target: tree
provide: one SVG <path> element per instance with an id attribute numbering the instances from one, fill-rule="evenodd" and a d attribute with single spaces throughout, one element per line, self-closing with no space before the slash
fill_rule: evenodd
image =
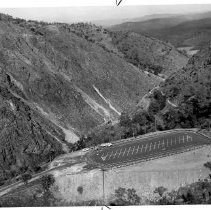
<path id="1" fill-rule="evenodd" d="M 51 185 L 53 185 L 55 181 L 54 176 L 51 174 L 47 175 L 46 175 L 42 177 L 40 181 L 41 181 L 41 184 L 45 191 L 48 191 Z"/>
<path id="2" fill-rule="evenodd" d="M 27 184 L 28 183 L 28 179 L 29 181 L 32 177 L 32 175 L 27 173 L 25 175 L 24 173 L 21 177 L 24 183 Z"/>
<path id="3" fill-rule="evenodd" d="M 205 167 L 211 170 L 211 162 L 206 162 L 204 165 Z"/>
<path id="4" fill-rule="evenodd" d="M 75 146 L 75 150 L 80 150 L 86 147 L 86 140 L 85 142 L 86 138 L 83 136 L 79 139 L 80 140 L 76 142 L 74 146 Z"/>
<path id="5" fill-rule="evenodd" d="M 121 115 L 119 119 L 120 121 L 120 126 L 126 127 L 130 127 L 132 122 L 131 123 L 131 118 L 129 116 L 126 112 L 122 112 L 124 113 L 121 113 Z"/>
<path id="6" fill-rule="evenodd" d="M 80 185 L 77 189 L 77 190 L 81 195 L 83 192 L 83 187 L 81 186 Z"/>
<path id="7" fill-rule="evenodd" d="M 142 126 L 143 124 L 144 126 L 147 122 L 147 113 L 144 111 L 140 111 L 134 114 L 132 119 L 132 123 L 137 123 Z"/>
<path id="8" fill-rule="evenodd" d="M 160 197 L 163 197 L 165 191 L 166 192 L 167 190 L 168 189 L 161 186 L 156 188 L 155 187 L 154 193 L 158 193 Z"/>
<path id="9" fill-rule="evenodd" d="M 149 106 L 148 110 L 150 114 L 154 115 L 159 112 L 157 111 L 160 111 L 160 106 L 158 102 L 155 100 L 153 98 Z"/>
<path id="10" fill-rule="evenodd" d="M 129 189 L 121 188 L 121 187 L 115 190 L 115 197 L 116 199 L 110 204 L 113 205 L 121 206 L 134 205 L 140 205 L 140 201 L 141 201 L 140 197 L 136 194 L 136 190 L 132 188 L 133 189 Z"/>

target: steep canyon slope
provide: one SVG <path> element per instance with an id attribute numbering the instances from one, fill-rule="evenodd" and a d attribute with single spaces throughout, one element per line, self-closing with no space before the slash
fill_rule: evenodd
<path id="1" fill-rule="evenodd" d="M 95 127 L 108 121 L 116 120 L 122 111 L 132 107 L 137 104 L 139 99 L 151 89 L 160 83 L 160 78 L 155 76 L 150 76 L 141 71 L 136 67 L 126 61 L 115 53 L 109 52 L 102 47 L 79 36 L 66 28 L 64 24 L 51 24 L 33 21 L 28 21 L 1 14 L 0 19 L 0 131 L 1 138 L 0 168 L 0 180 L 8 179 L 29 170 L 38 170 L 39 164 L 50 160 L 61 153 L 68 152 L 71 144 L 78 140 L 80 136 Z"/>

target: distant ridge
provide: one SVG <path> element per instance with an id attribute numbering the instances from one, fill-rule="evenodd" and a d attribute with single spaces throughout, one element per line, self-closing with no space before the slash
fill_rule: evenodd
<path id="1" fill-rule="evenodd" d="M 144 21 L 142 19 L 141 21 L 127 22 L 117 25 L 111 26 L 110 29 L 114 31 L 132 31 L 140 34 L 149 36 L 157 38 L 167 42 L 171 43 L 177 47 L 185 46 L 189 46 L 194 47 L 201 46 L 205 43 L 209 42 L 211 40 L 210 35 L 210 28 L 211 12 L 207 12 L 205 13 L 191 14 L 185 15 L 181 15 L 158 18 L 149 19 Z"/>

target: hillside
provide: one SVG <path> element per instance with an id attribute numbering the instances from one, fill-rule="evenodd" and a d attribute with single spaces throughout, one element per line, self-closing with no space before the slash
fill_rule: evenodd
<path id="1" fill-rule="evenodd" d="M 183 68 L 174 73 L 170 76 L 156 88 L 151 91 L 142 98 L 137 106 L 127 112 L 122 113 L 117 124 L 113 125 L 108 125 L 91 133 L 85 138 L 81 138 L 80 142 L 76 145 L 79 149 L 88 146 L 97 145 L 95 144 L 141 135 L 147 133 L 178 128 L 200 128 L 209 130 L 211 123 L 211 64 L 210 60 L 211 54 L 211 44 L 208 45 L 190 59 L 186 67 Z"/>
<path id="2" fill-rule="evenodd" d="M 185 66 L 188 60 L 186 56 L 177 51 L 174 46 L 171 45 L 156 39 L 134 33 L 126 32 L 127 33 L 118 32 L 113 34 L 113 42 L 117 47 L 125 56 L 128 61 L 156 75 L 161 74 L 168 76 L 174 72 Z"/>
<path id="3" fill-rule="evenodd" d="M 211 54 L 211 44 L 205 47 L 198 53 L 191 58 L 185 68 L 172 75 L 161 85 L 161 89 L 168 99 L 169 99 L 179 106 L 169 111 L 169 113 L 165 113 L 164 118 L 169 127 L 181 125 L 180 126 L 200 127 L 205 127 L 210 128 L 211 120 L 211 109 L 210 111 L 211 103 L 211 64 L 210 60 Z"/>
<path id="4" fill-rule="evenodd" d="M 69 30 L 78 35 L 99 46 L 103 47 L 106 51 L 111 52 L 115 54 L 136 66 L 140 69 L 151 73 L 156 75 L 160 74 L 164 74 L 166 76 L 170 75 L 172 72 L 176 71 L 186 65 L 188 57 L 181 53 L 172 45 L 160 40 L 146 36 L 141 35 L 134 33 L 118 31 L 120 32 L 111 32 L 110 30 L 104 29 L 95 25 L 86 24 L 82 23 L 77 24 L 73 24 L 69 26 Z"/>
<path id="5" fill-rule="evenodd" d="M 0 170 L 0 180 L 8 179 L 28 171 L 35 171 L 39 170 L 40 165 L 51 160 L 56 156 L 62 153 L 72 150 L 72 144 L 78 141 L 81 135 L 96 127 L 107 122 L 116 120 L 122 111 L 130 108 L 137 104 L 140 98 L 156 85 L 160 84 L 161 78 L 154 76 L 150 76 L 146 74 L 127 62 L 120 56 L 107 50 L 91 41 L 84 38 L 69 30 L 69 24 L 52 24 L 34 21 L 28 21 L 1 14 L 0 19 L 0 118 L 1 151 L 0 156 L 1 161 Z"/>
<path id="6" fill-rule="evenodd" d="M 27 96 L 43 113 L 53 120 L 60 122 L 62 127 L 77 132 L 84 132 L 104 121 L 115 119 L 122 110 L 129 108 L 135 104 L 137 100 L 137 95 L 141 98 L 150 88 L 159 83 L 159 79 L 149 77 L 119 57 L 84 39 L 71 32 L 62 24 L 53 25 L 41 23 L 27 22 L 22 21 L 18 24 L 8 23 L 2 20 L 1 25 L 2 32 L 1 37 L 1 52 L 3 55 L 2 65 L 6 65 L 8 74 L 21 86 Z M 18 70 L 17 72 L 11 67 L 15 65 Z"/>

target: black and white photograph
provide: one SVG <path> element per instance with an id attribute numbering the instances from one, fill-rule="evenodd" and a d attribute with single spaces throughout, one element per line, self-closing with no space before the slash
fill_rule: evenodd
<path id="1" fill-rule="evenodd" d="M 198 205 L 211 205 L 211 2 L 182 4 L 183 3 L 165 4 L 129 4 L 134 0 L 112 0 L 112 4 L 82 5 L 53 5 L 50 0 L 48 5 L 30 5 L 30 1 L 20 4 L 16 0 L 16 5 L 0 4 L 0 207 L 98 207 L 98 209 L 113 209 L 119 206 Z"/>

